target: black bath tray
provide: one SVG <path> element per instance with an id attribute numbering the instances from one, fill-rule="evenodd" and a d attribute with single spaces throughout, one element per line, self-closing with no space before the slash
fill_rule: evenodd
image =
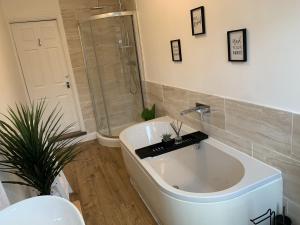
<path id="1" fill-rule="evenodd" d="M 166 148 L 162 142 L 150 146 L 144 147 L 140 149 L 135 150 L 136 154 L 142 159 L 149 157 L 153 157 L 167 153 L 175 150 L 199 143 L 203 140 L 207 139 L 208 135 L 199 131 L 192 133 L 182 136 L 182 143 L 178 144 L 175 144 L 175 143 L 171 146 L 167 146 Z"/>

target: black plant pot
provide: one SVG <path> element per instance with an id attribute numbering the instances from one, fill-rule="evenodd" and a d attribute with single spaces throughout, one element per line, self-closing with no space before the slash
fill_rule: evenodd
<path id="1" fill-rule="evenodd" d="M 279 215 L 275 217 L 275 225 L 292 225 L 292 222 L 290 218 L 286 216 L 280 215 Z"/>
<path id="2" fill-rule="evenodd" d="M 166 148 L 170 147 L 174 145 L 175 141 L 174 139 L 169 139 L 171 140 L 166 141 L 162 139 L 162 143 L 165 148 Z"/>

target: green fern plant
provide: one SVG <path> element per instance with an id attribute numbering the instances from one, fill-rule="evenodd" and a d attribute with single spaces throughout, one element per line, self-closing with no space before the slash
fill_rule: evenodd
<path id="1" fill-rule="evenodd" d="M 150 120 L 155 119 L 156 115 L 156 110 L 155 105 L 154 103 L 151 109 L 145 108 L 142 113 L 141 116 L 145 121 L 149 121 Z"/>
<path id="2" fill-rule="evenodd" d="M 63 115 L 56 105 L 48 116 L 45 115 L 46 105 L 44 100 L 36 104 L 29 105 L 17 104 L 15 110 L 9 107 L 7 115 L 3 115 L 5 120 L 0 120 L 0 171 L 3 172 L 13 174 L 20 178 L 21 182 L 9 181 L 4 181 L 3 183 L 17 184 L 31 187 L 35 189 L 42 195 L 51 195 L 51 186 L 55 179 L 67 164 L 74 160 L 74 159 L 79 152 L 78 143 L 75 138 L 63 139 L 64 135 L 68 134 L 72 124 L 66 127 L 62 127 L 62 117 Z"/>

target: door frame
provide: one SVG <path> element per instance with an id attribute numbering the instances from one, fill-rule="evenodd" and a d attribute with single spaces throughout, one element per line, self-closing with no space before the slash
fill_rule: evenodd
<path id="1" fill-rule="evenodd" d="M 78 119 L 80 131 L 86 131 L 86 128 L 84 122 L 81 108 L 79 98 L 78 90 L 77 85 L 75 79 L 74 72 L 72 66 L 68 47 L 67 43 L 65 30 L 64 28 L 63 21 L 61 16 L 57 16 L 59 17 L 50 17 L 28 18 L 12 20 L 9 21 L 10 27 L 9 25 L 9 30 L 10 34 L 14 47 L 14 53 L 17 59 L 18 63 L 18 67 L 24 88 L 26 91 L 26 99 L 27 103 L 30 103 L 30 97 L 23 70 L 21 64 L 20 58 L 17 49 L 16 43 L 13 35 L 12 28 L 13 24 L 20 23 L 36 22 L 49 21 L 56 21 L 57 26 L 60 38 L 62 45 L 64 56 L 66 63 L 67 70 L 70 78 L 71 84 L 72 95 L 74 100 L 76 113 Z"/>

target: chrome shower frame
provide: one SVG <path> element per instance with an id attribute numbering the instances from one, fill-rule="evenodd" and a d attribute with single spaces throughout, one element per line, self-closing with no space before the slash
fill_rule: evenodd
<path id="1" fill-rule="evenodd" d="M 135 11 L 120 11 L 118 12 L 112 12 L 95 15 L 89 17 L 85 19 L 80 20 L 78 23 L 78 28 L 80 37 L 80 41 L 83 54 L 84 58 L 85 68 L 86 73 L 88 73 L 87 68 L 87 61 L 86 56 L 84 52 L 84 45 L 82 39 L 82 35 L 80 27 L 80 24 L 97 20 L 116 17 L 131 16 L 132 18 L 132 22 L 134 34 L 136 49 L 137 60 L 138 64 L 138 68 L 140 80 L 142 103 L 143 108 L 145 108 L 145 103 L 143 91 L 143 87 L 142 83 L 145 79 L 144 75 L 144 71 L 143 58 L 139 32 L 139 28 L 138 24 L 137 15 Z M 103 101 L 105 106 L 105 112 L 108 117 L 108 113 L 106 105 L 107 105 L 106 101 L 104 96 L 105 96 L 103 89 L 101 77 L 100 75 L 99 80 L 100 78 L 100 83 Z M 100 134 L 107 138 L 111 138 L 115 139 L 119 137 L 113 136 L 108 136 L 104 134 Z M 109 132 L 111 135 L 111 128 L 109 122 L 107 120 Z M 99 66 L 97 66 L 98 74 L 100 73 Z M 97 59 L 97 55 L 95 52 L 95 56 Z M 98 129 L 97 127 L 97 131 L 98 133 Z"/>

